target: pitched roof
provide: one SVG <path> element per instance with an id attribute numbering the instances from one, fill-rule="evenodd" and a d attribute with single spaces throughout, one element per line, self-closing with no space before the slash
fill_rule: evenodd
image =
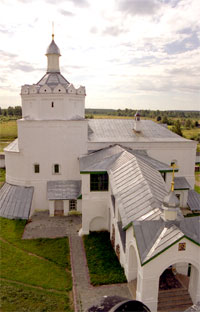
<path id="1" fill-rule="evenodd" d="M 3 217 L 11 219 L 28 219 L 30 211 L 32 200 L 34 188 L 32 187 L 28 187 L 12 185 L 7 183 L 5 183 L 0 190 L 0 216 Z"/>
<path id="2" fill-rule="evenodd" d="M 191 210 L 194 211 L 198 211 L 196 210 L 200 211 L 200 194 L 198 193 L 194 190 L 189 190 L 188 193 L 188 199 L 187 203 Z"/>
<path id="3" fill-rule="evenodd" d="M 126 227 L 134 220 L 157 219 L 161 213 L 160 209 L 164 196 L 167 194 L 164 181 L 159 172 L 155 169 L 146 164 L 139 159 L 136 158 L 136 156 L 132 155 L 132 159 L 126 162 L 122 166 L 121 163 L 118 169 L 115 162 L 110 170 L 110 181 L 113 193 L 117 200 L 123 227 L 124 228 Z M 126 152 L 124 152 L 117 161 L 119 162 L 120 158 L 125 156 Z"/>
<path id="4" fill-rule="evenodd" d="M 4 148 L 5 153 L 6 151 L 13 152 L 19 152 L 18 141 L 18 139 L 14 139 L 16 140 L 12 141 L 9 145 Z"/>
<path id="5" fill-rule="evenodd" d="M 178 221 L 165 221 L 161 219 L 156 221 L 148 221 L 138 222 L 134 221 L 133 224 L 134 230 L 134 234 L 136 238 L 139 253 L 142 265 L 144 264 L 160 253 L 165 251 L 169 247 L 180 239 L 185 236 L 200 245 L 200 230 L 199 232 L 200 224 L 200 217 L 193 217 L 189 218 L 183 218 Z"/>
<path id="6" fill-rule="evenodd" d="M 186 142 L 190 140 L 181 137 L 162 126 L 150 120 L 140 120 L 141 126 L 141 131 L 142 132 L 138 133 L 133 130 L 135 121 L 130 119 L 89 119 L 89 125 L 88 138 L 89 142 L 109 142 L 113 143 L 116 142 L 120 143 L 125 142 Z"/>
<path id="7" fill-rule="evenodd" d="M 47 196 L 48 200 L 56 200 L 63 199 L 61 200 L 73 199 L 77 199 L 81 193 L 81 181 L 77 180 L 68 180 L 64 181 L 62 180 L 60 181 L 48 181 L 47 184 Z"/>
<path id="8" fill-rule="evenodd" d="M 185 177 L 175 177 L 174 180 L 174 188 L 175 190 L 179 190 L 183 189 L 181 190 L 190 189 L 191 187 L 189 183 L 188 183 Z"/>
<path id="9" fill-rule="evenodd" d="M 47 85 L 50 87 L 54 87 L 58 85 L 59 84 L 66 86 L 68 86 L 70 84 L 65 78 L 62 74 L 58 73 L 53 73 L 53 72 L 51 73 L 47 73 L 41 78 L 37 84 L 38 86 L 42 86 L 46 84 Z"/>

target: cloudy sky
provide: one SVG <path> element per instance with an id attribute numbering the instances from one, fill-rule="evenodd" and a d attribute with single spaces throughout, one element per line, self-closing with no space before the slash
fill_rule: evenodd
<path id="1" fill-rule="evenodd" d="M 46 71 L 46 60 L 45 51 L 51 40 L 52 20 L 55 25 L 55 40 L 61 51 L 60 65 L 62 74 L 72 83 L 76 86 L 85 84 L 87 93 L 86 102 L 86 107 L 97 108 L 167 109 L 200 110 L 200 0 L 31 0 L 0 0 L 0 107 L 19 105 L 21 102 L 19 94 L 21 85 L 37 83 Z"/>

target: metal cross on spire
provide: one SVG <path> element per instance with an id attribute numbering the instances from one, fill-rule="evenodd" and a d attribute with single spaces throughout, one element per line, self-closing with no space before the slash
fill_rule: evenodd
<path id="1" fill-rule="evenodd" d="M 52 22 L 52 40 L 54 40 L 54 22 Z"/>

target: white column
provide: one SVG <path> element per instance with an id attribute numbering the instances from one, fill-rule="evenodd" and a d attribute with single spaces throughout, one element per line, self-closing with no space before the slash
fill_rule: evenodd
<path id="1" fill-rule="evenodd" d="M 67 216 L 69 212 L 69 200 L 64 200 L 64 216 Z"/>
<path id="2" fill-rule="evenodd" d="M 53 200 L 49 200 L 49 216 L 52 217 L 54 216 L 54 209 L 55 201 Z"/>
<path id="3" fill-rule="evenodd" d="M 192 264 L 191 269 L 191 270 L 189 286 L 188 290 L 194 304 L 196 304 L 199 300 L 200 302 L 200 273 Z"/>
<path id="4" fill-rule="evenodd" d="M 144 303 L 151 311 L 152 312 L 157 312 L 158 296 L 158 284 L 159 282 L 157 278 L 144 278 L 142 272 L 138 272 L 137 281 L 136 300 L 138 300 Z"/>

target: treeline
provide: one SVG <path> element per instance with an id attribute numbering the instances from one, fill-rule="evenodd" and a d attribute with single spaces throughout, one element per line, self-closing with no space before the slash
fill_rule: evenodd
<path id="1" fill-rule="evenodd" d="M 199 119 L 200 117 L 200 112 L 198 111 L 182 111 L 178 110 L 170 111 L 172 110 L 167 111 L 153 110 L 139 110 L 140 116 L 141 114 L 141 117 L 149 118 L 153 118 L 157 119 L 157 117 L 161 117 L 161 119 L 165 116 L 168 118 L 186 118 Z M 115 116 L 121 116 L 134 117 L 135 114 L 138 110 L 134 110 L 126 108 L 125 110 L 119 109 L 116 110 L 112 109 L 86 109 L 86 114 L 89 114 L 94 115 L 92 114 Z"/>
<path id="2" fill-rule="evenodd" d="M 15 116 L 19 118 L 20 117 L 22 116 L 22 108 L 21 106 L 17 106 L 13 107 L 9 106 L 8 108 L 1 108 L 0 106 L 0 116 L 4 116 L 6 117 L 8 116 L 13 117 L 11 116 L 15 117 Z"/>

